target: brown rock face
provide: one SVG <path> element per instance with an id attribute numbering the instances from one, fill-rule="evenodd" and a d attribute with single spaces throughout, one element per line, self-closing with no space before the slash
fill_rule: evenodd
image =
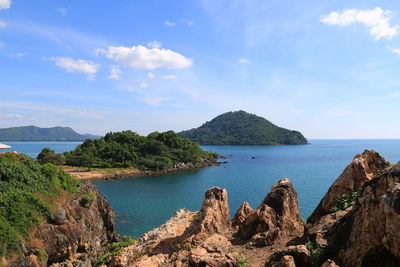
<path id="1" fill-rule="evenodd" d="M 357 192 L 365 182 L 369 180 L 378 172 L 390 166 L 390 163 L 387 161 L 376 152 L 372 150 L 366 150 L 361 154 L 356 155 L 351 163 L 347 166 L 343 172 L 332 185 L 315 210 L 307 221 L 312 223 L 319 219 L 322 216 L 330 212 L 331 208 L 336 204 L 337 199 L 352 192 Z"/>
<path id="2" fill-rule="evenodd" d="M 248 215 L 240 225 L 238 233 L 241 238 L 246 239 L 252 238 L 259 241 L 264 240 L 266 245 L 272 244 L 275 240 L 282 236 L 299 236 L 303 234 L 303 226 L 300 220 L 298 206 L 297 193 L 293 187 L 289 179 L 286 178 L 281 180 L 273 186 L 270 192 L 259 207 Z"/>
<path id="3" fill-rule="evenodd" d="M 114 219 L 114 213 L 111 207 L 104 198 L 95 188 L 92 184 L 86 183 L 79 188 L 83 194 L 90 194 L 94 197 L 86 206 L 82 206 L 82 197 L 77 194 L 73 194 L 68 197 L 59 209 L 55 211 L 48 223 L 43 223 L 36 228 L 31 238 L 34 245 L 27 245 L 25 249 L 25 257 L 10 266 L 69 266 L 91 266 L 91 263 L 95 261 L 99 255 L 106 253 L 111 242 L 119 241 L 119 237 L 115 230 Z M 48 256 L 47 262 L 40 261 L 39 265 L 34 262 L 39 262 L 34 254 L 34 250 L 40 250 Z"/>
<path id="4" fill-rule="evenodd" d="M 244 202 L 239 208 L 235 214 L 233 219 L 232 222 L 232 226 L 237 226 L 243 223 L 247 216 L 253 212 L 255 210 L 253 210 L 248 202 Z"/>
<path id="5" fill-rule="evenodd" d="M 110 266 L 187 266 L 188 251 L 195 250 L 191 255 L 193 263 L 207 262 L 217 265 L 206 265 L 209 266 L 223 266 L 216 263 L 226 264 L 235 261 L 223 247 L 230 247 L 230 242 L 220 234 L 228 234 L 230 227 L 230 218 L 227 193 L 225 189 L 214 187 L 207 191 L 200 211 L 196 212 L 191 212 L 184 209 L 179 211 L 163 225 L 142 236 L 138 242 L 122 250 L 122 253 L 112 259 Z M 203 256 L 206 252 L 210 259 L 205 259 Z M 149 262 L 157 262 L 160 264 L 150 265 Z"/>
<path id="6" fill-rule="evenodd" d="M 190 238 L 195 242 L 199 242 L 204 241 L 208 237 L 215 233 L 221 234 L 226 233 L 229 229 L 231 224 L 230 219 L 230 215 L 228 202 L 227 191 L 218 187 L 214 187 L 205 192 L 205 200 L 204 200 L 201 208 L 191 226 L 186 230 L 185 237 Z"/>
<path id="7" fill-rule="evenodd" d="M 351 212 L 344 218 L 347 223 L 346 227 L 331 229 L 337 238 L 327 245 L 333 252 L 337 252 L 335 261 L 342 266 L 400 266 L 400 215 L 399 210 L 400 200 L 399 196 L 400 192 L 400 166 L 398 165 L 383 171 L 371 180 L 365 183 L 360 190 L 360 194 Z M 347 242 L 343 242 L 339 237 L 344 238 Z"/>

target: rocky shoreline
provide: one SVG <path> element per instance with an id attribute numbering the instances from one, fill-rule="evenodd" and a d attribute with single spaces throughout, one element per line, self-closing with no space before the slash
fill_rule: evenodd
<path id="1" fill-rule="evenodd" d="M 15 261 L 10 266 L 90 267 L 94 266 L 127 267 L 204 267 L 241 267 L 245 266 L 256 267 L 373 267 L 377 266 L 388 267 L 400 266 L 400 163 L 392 165 L 375 151 L 367 150 L 356 156 L 330 188 L 307 221 L 300 218 L 297 192 L 289 179 L 285 178 L 278 181 L 257 208 L 253 208 L 245 201 L 237 211 L 231 221 L 227 190 L 217 187 L 207 190 L 200 211 L 194 212 L 184 209 L 178 210 L 167 222 L 143 235 L 137 240 L 111 253 L 108 249 L 116 246 L 111 243 L 119 240 L 114 224 L 114 213 L 109 205 L 93 186 L 87 183 L 81 188 L 81 192 L 66 199 L 52 215 L 50 221 L 39 226 L 33 233 L 35 240 L 28 246 L 24 244 L 23 257 Z M 102 265 L 98 265 L 100 257 Z"/>
<path id="2" fill-rule="evenodd" d="M 141 177 L 144 176 L 157 175 L 169 173 L 182 172 L 193 171 L 199 169 L 226 163 L 227 162 L 220 162 L 216 159 L 207 159 L 194 164 L 192 163 L 182 163 L 176 164 L 173 168 L 162 170 L 157 171 L 147 170 L 143 170 L 132 168 L 121 169 L 113 171 L 109 171 L 103 170 L 99 171 L 95 169 L 84 171 L 80 171 L 79 169 L 71 167 L 60 167 L 65 171 L 79 180 L 101 179 L 110 180 L 115 180 L 127 178 Z"/>

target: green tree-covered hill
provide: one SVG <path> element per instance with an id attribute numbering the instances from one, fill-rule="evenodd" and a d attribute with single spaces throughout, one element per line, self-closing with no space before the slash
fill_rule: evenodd
<path id="1" fill-rule="evenodd" d="M 67 165 L 74 166 L 110 168 L 129 167 L 135 167 L 144 170 L 162 170 L 171 168 L 180 163 L 197 163 L 206 160 L 215 160 L 218 155 L 201 149 L 197 144 L 189 139 L 180 137 L 172 131 L 160 133 L 155 131 L 147 136 L 141 136 L 131 131 L 122 131 L 124 132 L 107 133 L 104 137 L 94 140 L 87 140 L 72 151 L 64 153 L 65 161 Z M 45 154 L 41 156 L 47 157 Z"/>
<path id="2" fill-rule="evenodd" d="M 234 112 L 228 112 L 218 116 L 210 121 L 197 128 L 178 133 L 179 136 L 188 138 L 202 145 L 283 145 L 306 144 L 308 143 L 306 138 L 298 131 L 290 130 L 280 127 L 261 117 L 254 114 L 250 114 L 244 111 L 238 111 Z"/>
<path id="3" fill-rule="evenodd" d="M 98 138 L 98 136 L 91 135 L 87 134 L 79 134 L 69 127 L 62 127 L 42 128 L 34 126 L 23 126 L 19 127 L 4 128 L 0 129 L 0 141 L 83 141 L 89 139 Z"/>

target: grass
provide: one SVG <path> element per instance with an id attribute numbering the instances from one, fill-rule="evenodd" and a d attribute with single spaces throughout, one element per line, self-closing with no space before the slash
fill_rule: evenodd
<path id="1" fill-rule="evenodd" d="M 8 257 L 11 254 L 20 252 L 20 240 L 26 239 L 30 228 L 49 218 L 53 210 L 53 204 L 63 191 L 70 193 L 78 193 L 79 182 L 75 179 L 61 170 L 50 164 L 40 165 L 32 159 L 27 156 L 21 154 L 5 153 L 0 156 L 0 256 Z"/>

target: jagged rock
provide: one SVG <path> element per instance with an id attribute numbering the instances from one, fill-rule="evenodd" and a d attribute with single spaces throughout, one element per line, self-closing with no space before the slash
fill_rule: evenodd
<path id="1" fill-rule="evenodd" d="M 306 224 L 306 233 L 308 240 L 312 241 L 318 246 L 322 247 L 328 245 L 328 241 L 335 237 L 332 234 L 332 229 L 338 227 L 338 225 L 343 224 L 342 218 L 351 211 L 352 207 L 349 207 L 348 209 L 329 214 L 323 216 L 317 221 L 313 224 Z"/>
<path id="2" fill-rule="evenodd" d="M 321 266 L 322 267 L 341 267 L 338 265 L 333 261 L 329 259 L 325 261 Z"/>
<path id="3" fill-rule="evenodd" d="M 313 223 L 316 221 L 322 216 L 328 213 L 336 203 L 337 199 L 352 192 L 357 192 L 365 182 L 369 180 L 378 172 L 390 166 L 390 163 L 387 161 L 376 152 L 372 150 L 366 150 L 361 154 L 356 155 L 353 160 L 345 169 L 341 175 L 337 178 L 307 221 Z"/>
<path id="4" fill-rule="evenodd" d="M 310 266 L 311 264 L 311 255 L 305 245 L 299 245 L 295 246 L 290 246 L 282 250 L 276 252 L 271 256 L 269 261 L 267 262 L 265 266 L 267 267 L 290 266 L 294 266 L 301 267 Z M 291 256 L 289 257 L 286 256 Z"/>
<path id="5" fill-rule="evenodd" d="M 303 234 L 304 228 L 300 220 L 298 206 L 298 201 L 297 194 L 289 179 L 286 178 L 281 180 L 273 186 L 270 192 L 259 207 L 248 215 L 243 222 L 239 226 L 238 235 L 243 239 L 247 239 L 252 238 L 260 241 L 265 241 L 265 245 L 270 245 L 277 239 L 282 236 L 299 236 Z"/>
<path id="6" fill-rule="evenodd" d="M 222 234 L 228 232 L 230 227 L 230 215 L 228 202 L 227 191 L 223 189 L 217 187 L 213 187 L 205 192 L 205 199 L 200 210 L 197 214 L 193 222 L 184 234 L 184 238 L 192 241 L 197 244 L 203 241 L 215 233 Z"/>
<path id="7" fill-rule="evenodd" d="M 396 165 L 383 171 L 371 180 L 366 182 L 362 187 L 358 198 L 352 210 L 341 220 L 345 219 L 348 224 L 344 227 L 339 227 L 332 229 L 331 235 L 337 238 L 327 245 L 332 254 L 336 254 L 334 259 L 340 266 L 400 266 L 400 215 L 398 209 L 400 203 L 398 198 L 400 187 L 400 166 Z"/>
<path id="8" fill-rule="evenodd" d="M 235 214 L 233 219 L 232 222 L 232 226 L 236 226 L 239 225 L 244 222 L 244 221 L 248 215 L 254 211 L 248 202 L 244 202 L 239 208 Z"/>
<path id="9" fill-rule="evenodd" d="M 214 234 L 223 234 L 229 232 L 230 228 L 230 218 L 227 193 L 225 189 L 214 187 L 207 191 L 200 211 L 196 212 L 191 212 L 185 209 L 180 210 L 171 218 L 166 223 L 144 235 L 134 244 L 122 250 L 120 254 L 112 258 L 110 266 L 147 266 L 148 262 L 163 261 L 163 266 L 169 266 L 168 264 L 180 265 L 183 261 L 178 257 L 184 255 L 184 251 L 188 251 L 201 245 L 206 245 L 205 241 Z M 218 258 L 218 251 L 215 251 L 213 257 Z M 140 255 L 151 255 L 151 259 L 147 256 Z"/>
<path id="10" fill-rule="evenodd" d="M 195 267 L 207 266 L 214 267 L 220 267 L 225 266 L 227 267 L 232 266 L 236 266 L 236 260 L 233 254 L 229 253 L 229 251 L 231 244 L 228 239 L 218 234 L 214 234 L 203 242 L 200 246 L 192 250 L 189 255 L 189 260 L 190 266 Z"/>

